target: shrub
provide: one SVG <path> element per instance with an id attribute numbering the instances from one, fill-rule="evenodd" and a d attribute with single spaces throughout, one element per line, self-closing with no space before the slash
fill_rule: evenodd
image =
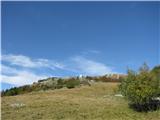
<path id="1" fill-rule="evenodd" d="M 80 81 L 76 79 L 72 78 L 66 81 L 66 87 L 70 89 L 71 88 L 75 88 L 75 87 L 80 85 Z"/>
<path id="2" fill-rule="evenodd" d="M 146 111 L 146 104 L 150 103 L 150 101 L 153 101 L 153 98 L 157 97 L 159 93 L 159 80 L 160 78 L 156 75 L 149 71 L 149 69 L 147 65 L 145 64 L 140 68 L 139 73 L 137 73 L 131 70 L 128 70 L 128 76 L 122 80 L 120 87 L 119 87 L 122 94 L 123 95 L 128 99 L 131 105 L 133 105 L 133 103 L 136 107 L 139 106 L 142 110 L 145 109 Z M 141 106 L 145 106 L 145 108 L 143 107 Z"/>
<path id="3" fill-rule="evenodd" d="M 19 93 L 19 89 L 16 87 L 12 88 L 8 90 L 8 88 L 6 91 L 2 91 L 1 95 L 3 96 L 7 95 L 5 96 L 10 96 L 17 95 Z"/>
<path id="4" fill-rule="evenodd" d="M 57 84 L 56 88 L 58 89 L 63 88 L 64 84 L 64 80 L 60 79 L 57 80 Z"/>

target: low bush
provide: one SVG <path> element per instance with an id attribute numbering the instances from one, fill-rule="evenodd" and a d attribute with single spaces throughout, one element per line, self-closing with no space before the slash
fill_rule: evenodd
<path id="1" fill-rule="evenodd" d="M 59 89 L 64 87 L 64 80 L 60 79 L 58 79 L 57 82 L 56 88 Z"/>
<path id="2" fill-rule="evenodd" d="M 77 79 L 72 78 L 70 79 L 65 82 L 66 86 L 66 87 L 70 89 L 71 88 L 75 88 L 75 87 L 80 85 L 80 81 Z"/>

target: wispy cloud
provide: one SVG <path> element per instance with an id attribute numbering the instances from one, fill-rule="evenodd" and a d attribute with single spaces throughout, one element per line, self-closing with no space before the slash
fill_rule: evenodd
<path id="1" fill-rule="evenodd" d="M 97 54 L 102 53 L 100 51 L 96 50 L 89 50 L 88 52 Z"/>
<path id="2" fill-rule="evenodd" d="M 87 55 L 96 54 L 100 54 L 102 52 L 98 50 L 92 50 L 94 49 L 90 50 L 87 50 L 82 52 L 82 55 Z"/>
<path id="3" fill-rule="evenodd" d="M 17 55 L 9 54 L 7 55 L 2 55 L 2 61 L 8 62 L 10 65 L 14 65 L 22 67 L 31 68 L 47 67 L 48 68 L 53 69 L 57 68 L 62 69 L 64 68 L 64 65 L 60 63 L 56 62 L 52 60 L 44 59 L 34 59 L 27 56 L 21 55 Z"/>
<path id="4" fill-rule="evenodd" d="M 73 57 L 72 60 L 75 65 L 75 69 L 76 69 L 82 73 L 89 75 L 101 75 L 109 73 L 112 73 L 113 71 L 111 67 L 109 67 L 102 63 L 95 61 L 85 58 L 82 56 L 75 56 L 77 57 Z"/>

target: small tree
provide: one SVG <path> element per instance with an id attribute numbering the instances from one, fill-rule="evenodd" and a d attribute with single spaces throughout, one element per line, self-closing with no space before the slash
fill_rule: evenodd
<path id="1" fill-rule="evenodd" d="M 141 112 L 144 109 L 146 110 L 146 104 L 150 103 L 153 99 L 154 98 L 158 95 L 159 87 L 159 77 L 155 76 L 155 74 L 152 74 L 149 70 L 148 66 L 145 64 L 140 68 L 139 73 L 137 73 L 131 70 L 128 70 L 128 76 L 122 80 L 122 82 L 120 86 L 121 93 L 129 100 L 130 104 L 138 106 L 141 108 Z M 143 108 L 144 106 L 145 108 Z"/>

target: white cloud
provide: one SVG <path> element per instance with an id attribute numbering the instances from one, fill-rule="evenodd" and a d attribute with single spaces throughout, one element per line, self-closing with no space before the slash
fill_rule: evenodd
<path id="1" fill-rule="evenodd" d="M 1 73 L 4 74 L 2 73 L 9 74 L 11 73 L 14 74 L 18 73 L 18 70 L 15 69 L 8 66 L 2 64 L 1 67 Z"/>
<path id="2" fill-rule="evenodd" d="M 31 68 L 35 68 L 44 67 L 52 69 L 52 70 L 56 68 L 61 69 L 65 68 L 64 67 L 64 65 L 60 63 L 56 62 L 52 60 L 44 59 L 31 59 L 30 57 L 22 55 L 16 55 L 10 54 L 8 55 L 2 55 L 2 61 L 8 62 L 10 65 L 14 65 L 22 67 Z"/>
<path id="3" fill-rule="evenodd" d="M 14 68 L 8 66 L 2 65 L 2 70 L 3 74 L 1 76 L 1 82 L 4 83 L 12 84 L 16 86 L 22 86 L 20 85 L 30 84 L 40 79 L 47 78 L 47 76 L 43 75 L 38 75 L 32 72 L 23 70 L 18 70 Z M 8 75 L 8 73 L 11 74 L 13 75 Z"/>
<path id="4" fill-rule="evenodd" d="M 74 69 L 77 69 L 81 72 L 85 74 L 92 75 L 103 75 L 109 73 L 113 73 L 112 69 L 110 68 L 112 67 L 109 67 L 102 63 L 98 62 L 88 59 L 85 58 L 81 56 L 77 56 L 73 58 L 72 57 L 72 61 L 76 63 L 75 64 L 76 68 Z"/>
<path id="5" fill-rule="evenodd" d="M 22 55 L 14 55 L 11 54 L 7 55 L 2 55 L 2 61 L 4 61 L 8 62 L 13 65 L 16 65 L 26 67 L 36 67 L 36 63 L 31 60 L 30 58 Z"/>

